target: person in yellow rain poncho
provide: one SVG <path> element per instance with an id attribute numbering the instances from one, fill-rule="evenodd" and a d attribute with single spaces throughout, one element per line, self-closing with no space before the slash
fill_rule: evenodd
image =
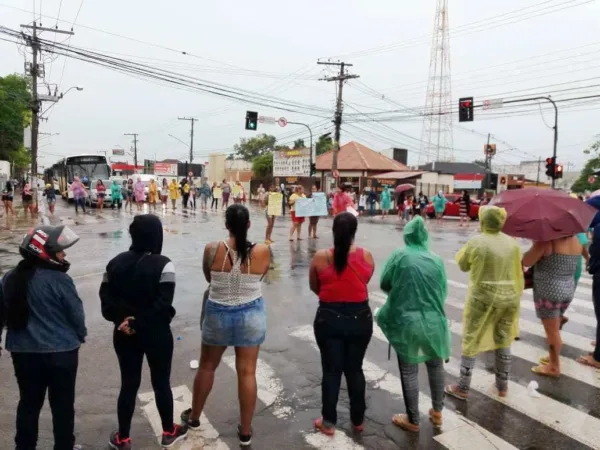
<path id="1" fill-rule="evenodd" d="M 169 185 L 169 196 L 171 200 L 172 205 L 172 209 L 175 210 L 176 208 L 176 202 L 180 195 L 179 185 L 177 183 L 176 179 L 172 179 L 170 184 Z"/>
<path id="2" fill-rule="evenodd" d="M 520 247 L 514 239 L 500 232 L 506 219 L 506 210 L 492 206 L 485 206 L 480 209 L 479 216 L 482 233 L 468 241 L 455 258 L 461 270 L 470 273 L 469 288 L 463 315 L 462 350 L 460 377 L 458 384 L 446 386 L 445 391 L 448 395 L 464 400 L 468 397 L 472 372 L 477 354 L 495 349 L 496 386 L 499 396 L 504 397 L 507 393 L 511 359 L 510 346 L 518 334 L 518 325 L 521 297 L 524 287 L 524 282 Z"/>
<path id="3" fill-rule="evenodd" d="M 447 294 L 447 280 L 442 258 L 429 251 L 428 236 L 424 221 L 421 217 L 417 217 L 405 226 L 403 236 L 406 247 L 395 251 L 385 265 L 381 278 L 381 289 L 388 294 L 387 301 L 376 315 L 376 321 L 386 337 L 397 353 L 407 414 L 398 414 L 393 417 L 393 423 L 407 431 L 419 431 L 419 398 L 418 363 L 426 363 L 429 378 L 433 407 L 429 412 L 430 419 L 436 426 L 441 426 L 444 391 L 444 376 L 443 361 L 450 357 L 450 333 L 444 308 L 444 304 Z"/>

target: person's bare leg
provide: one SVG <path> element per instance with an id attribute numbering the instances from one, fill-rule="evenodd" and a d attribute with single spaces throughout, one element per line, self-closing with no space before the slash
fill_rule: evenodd
<path id="1" fill-rule="evenodd" d="M 192 410 L 189 418 L 194 421 L 199 419 L 212 388 L 214 380 L 215 372 L 227 347 L 213 346 L 202 344 L 201 349 L 200 363 L 194 381 L 193 391 Z"/>
<path id="2" fill-rule="evenodd" d="M 559 358 L 562 347 L 562 340 L 560 334 L 560 318 L 553 318 L 549 319 L 541 319 L 546 333 L 549 350 L 549 364 L 543 367 L 546 372 L 556 374 L 560 374 L 560 362 Z"/>
<path id="3" fill-rule="evenodd" d="M 302 223 L 298 223 L 296 227 L 297 238 L 298 240 L 302 240 L 301 235 Z"/>
<path id="4" fill-rule="evenodd" d="M 259 346 L 253 347 L 235 347 L 236 357 L 236 369 L 238 377 L 238 394 L 240 409 L 240 416 L 241 434 L 247 435 L 251 433 L 251 424 L 256 405 L 257 395 L 256 368 L 259 350 Z"/>
<path id="5" fill-rule="evenodd" d="M 293 240 L 294 233 L 296 228 L 295 223 L 292 222 L 292 224 L 290 228 L 290 232 L 289 239 L 290 241 L 294 241 Z"/>

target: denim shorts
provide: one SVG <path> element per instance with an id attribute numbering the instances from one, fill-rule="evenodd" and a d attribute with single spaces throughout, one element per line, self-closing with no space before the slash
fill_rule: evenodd
<path id="1" fill-rule="evenodd" d="M 264 342 L 266 334 L 266 313 L 263 297 L 238 306 L 226 306 L 213 302 L 209 299 L 206 303 L 204 320 L 202 325 L 202 342 L 207 345 L 218 346 L 250 347 L 260 345 Z"/>

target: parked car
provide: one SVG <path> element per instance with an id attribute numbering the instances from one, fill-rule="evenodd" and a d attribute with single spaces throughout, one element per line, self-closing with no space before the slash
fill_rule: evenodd
<path id="1" fill-rule="evenodd" d="M 461 194 L 446 194 L 445 197 L 448 202 L 445 209 L 444 216 L 453 217 L 459 217 L 460 203 Z M 479 200 L 471 198 L 470 210 L 467 215 L 473 220 L 478 220 L 479 209 L 480 207 Z M 435 217 L 435 215 L 433 204 L 431 201 L 427 208 L 427 213 L 428 217 L 433 218 Z"/>
<path id="2" fill-rule="evenodd" d="M 87 205 L 91 207 L 97 205 L 97 197 L 96 184 L 98 179 L 92 180 L 90 189 L 88 189 L 88 195 L 85 200 Z M 106 186 L 106 189 L 104 201 L 104 207 L 112 207 L 112 199 L 110 193 L 110 187 L 112 184 L 112 180 L 102 180 L 104 185 Z"/>

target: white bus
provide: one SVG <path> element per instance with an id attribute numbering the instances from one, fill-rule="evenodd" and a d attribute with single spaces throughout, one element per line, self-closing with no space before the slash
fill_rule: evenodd
<path id="1" fill-rule="evenodd" d="M 52 180 L 46 179 L 45 182 L 53 185 L 58 184 L 58 189 L 63 198 L 70 200 L 73 198 L 72 192 L 68 189 L 76 175 L 89 190 L 92 183 L 99 179 L 105 180 L 109 180 L 110 176 L 110 167 L 107 163 L 106 155 L 73 155 L 65 158 L 54 164 L 45 174 L 47 178 L 51 176 Z"/>

